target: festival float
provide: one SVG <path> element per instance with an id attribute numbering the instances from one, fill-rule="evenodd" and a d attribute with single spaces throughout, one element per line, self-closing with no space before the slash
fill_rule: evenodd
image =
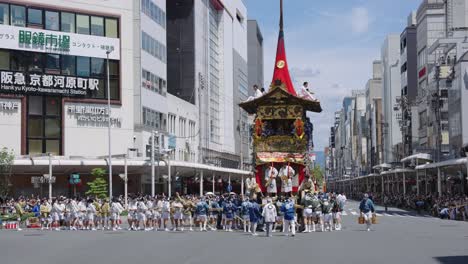
<path id="1" fill-rule="evenodd" d="M 260 97 L 250 99 L 238 105 L 250 115 L 254 115 L 253 133 L 253 152 L 255 163 L 255 171 L 253 177 L 246 180 L 247 193 L 266 193 L 271 196 L 275 196 L 280 193 L 290 195 L 300 191 L 300 186 L 304 183 L 305 188 L 318 191 L 313 175 L 310 176 L 308 156 L 312 141 L 312 124 L 307 115 L 307 111 L 319 113 L 322 111 L 320 101 L 316 99 L 307 91 L 302 91 L 298 94 L 294 88 L 289 72 L 286 57 L 283 24 L 283 4 L 280 0 L 280 27 L 273 79 L 268 91 Z M 307 182 L 304 181 L 307 177 Z"/>

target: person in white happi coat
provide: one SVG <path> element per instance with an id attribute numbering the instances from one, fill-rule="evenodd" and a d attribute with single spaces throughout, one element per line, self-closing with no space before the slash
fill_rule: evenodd
<path id="1" fill-rule="evenodd" d="M 95 231 L 96 229 L 94 224 L 95 216 L 95 215 L 97 211 L 95 205 L 92 203 L 95 202 L 91 199 L 87 201 L 86 214 L 85 218 L 86 220 L 86 229 Z"/>
<path id="2" fill-rule="evenodd" d="M 184 207 L 180 199 L 178 198 L 177 198 L 172 202 L 171 207 L 173 211 L 173 215 L 174 223 L 173 230 L 176 231 L 183 231 L 182 225 L 183 217 L 183 211 Z"/>
<path id="3" fill-rule="evenodd" d="M 272 233 L 272 227 L 273 225 L 276 221 L 277 214 L 276 207 L 273 203 L 271 198 L 268 198 L 267 200 L 267 204 L 263 207 L 262 216 L 266 225 L 266 235 L 267 237 L 271 237 L 272 236 L 271 231 Z"/>
<path id="4" fill-rule="evenodd" d="M 140 198 L 138 202 L 137 203 L 137 220 L 136 227 L 137 231 L 138 229 L 146 231 L 148 231 L 148 230 L 146 226 L 146 212 L 148 209 L 143 198 Z M 140 228 L 140 224 L 141 222 L 142 226 Z"/>
<path id="5" fill-rule="evenodd" d="M 277 185 L 276 178 L 278 175 L 278 170 L 272 165 L 268 167 L 265 172 L 265 178 L 267 191 L 268 195 L 272 197 L 276 196 L 277 192 Z"/>
<path id="6" fill-rule="evenodd" d="M 133 230 L 136 228 L 135 225 L 137 221 L 137 203 L 136 199 L 131 199 L 130 197 L 130 200 L 128 204 L 128 213 L 127 217 L 128 225 L 129 225 L 128 230 Z"/>
<path id="7" fill-rule="evenodd" d="M 147 210 L 146 211 L 146 226 L 148 230 L 153 230 L 154 228 L 153 221 L 154 223 L 154 215 L 153 210 L 154 206 L 153 199 L 151 198 L 147 200 L 146 203 Z"/>
<path id="8" fill-rule="evenodd" d="M 169 219 L 170 221 L 170 214 L 171 206 L 169 200 L 166 198 L 165 197 L 162 201 L 161 206 L 161 214 L 162 222 L 161 229 L 163 224 L 164 225 L 164 229 L 165 231 L 169 231 L 168 224 Z"/>
<path id="9" fill-rule="evenodd" d="M 113 200 L 113 201 L 110 206 L 110 210 L 111 218 L 110 216 L 112 229 L 114 231 L 116 231 L 119 227 L 120 214 L 125 210 L 115 197 Z"/>
<path id="10" fill-rule="evenodd" d="M 79 229 L 83 230 L 84 228 L 84 223 L 86 215 L 86 200 L 83 198 L 82 200 L 78 202 L 78 221 L 77 226 L 78 224 Z"/>
<path id="11" fill-rule="evenodd" d="M 55 227 L 55 230 L 58 231 L 60 230 L 60 220 L 62 219 L 63 213 L 65 209 L 65 206 L 61 200 L 55 200 L 57 201 L 53 202 L 51 211 L 52 219 L 52 227 Z"/>
<path id="12" fill-rule="evenodd" d="M 310 91 L 308 86 L 308 82 L 304 82 L 299 93 L 299 96 L 305 99 L 312 100 L 316 101 L 315 100 L 317 99 L 313 96 L 313 92 Z"/>
<path id="13" fill-rule="evenodd" d="M 289 165 L 285 165 L 280 169 L 279 173 L 279 177 L 280 176 L 282 180 L 282 184 L 281 189 L 284 194 L 291 193 L 292 191 L 292 177 L 293 177 L 295 173 L 294 169 L 290 166 Z"/>

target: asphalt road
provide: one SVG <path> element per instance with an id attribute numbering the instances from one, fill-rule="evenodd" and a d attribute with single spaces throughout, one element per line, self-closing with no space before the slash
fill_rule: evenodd
<path id="1" fill-rule="evenodd" d="M 322 263 L 330 264 L 337 263 L 379 264 L 394 263 L 422 264 L 439 263 L 446 264 L 451 263 L 468 264 L 468 223 L 445 220 L 424 216 L 418 216 L 413 213 L 391 208 L 388 214 L 383 213 L 379 207 L 380 223 L 374 226 L 371 232 L 364 231 L 365 227 L 357 224 L 357 202 L 349 202 L 346 209 L 347 214 L 344 218 L 344 230 L 335 232 L 299 234 L 295 237 L 288 237 L 276 232 L 272 238 L 265 238 L 262 233 L 258 238 L 239 232 L 228 233 L 220 231 L 214 232 L 139 232 L 119 231 L 113 232 L 95 231 L 62 231 L 58 232 L 30 230 L 20 231 L 0 230 L 0 264 L 78 264 L 97 263 L 101 264 L 166 263 L 184 264 L 235 263 Z"/>

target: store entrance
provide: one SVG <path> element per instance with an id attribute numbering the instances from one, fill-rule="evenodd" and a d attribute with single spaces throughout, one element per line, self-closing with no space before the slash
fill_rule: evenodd
<path id="1" fill-rule="evenodd" d="M 62 155 L 62 105 L 60 97 L 38 96 L 27 96 L 27 123 L 26 142 L 27 154 L 34 154 L 51 153 L 54 155 Z"/>

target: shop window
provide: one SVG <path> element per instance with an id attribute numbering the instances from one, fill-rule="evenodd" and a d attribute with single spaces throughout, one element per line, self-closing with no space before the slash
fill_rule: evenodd
<path id="1" fill-rule="evenodd" d="M 46 54 L 46 67 L 45 72 L 51 74 L 60 74 L 60 55 L 54 54 Z"/>
<path id="2" fill-rule="evenodd" d="M 90 33 L 89 15 L 76 15 L 76 25 L 77 23 L 76 29 L 76 33 L 81 34 L 85 34 L 89 35 Z"/>
<path id="3" fill-rule="evenodd" d="M 37 53 L 33 53 L 31 59 L 30 63 L 28 68 L 29 72 L 40 73 L 44 72 L 43 71 L 43 65 L 44 59 L 43 61 L 44 55 L 44 54 Z"/>
<path id="4" fill-rule="evenodd" d="M 31 115 L 40 115 L 42 112 L 43 105 L 42 102 L 42 97 L 38 96 L 29 96 L 28 105 L 28 114 Z"/>
<path id="5" fill-rule="evenodd" d="M 28 153 L 31 154 L 41 154 L 42 152 L 42 140 L 31 139 L 29 140 L 28 141 Z"/>
<path id="6" fill-rule="evenodd" d="M 91 58 L 91 74 L 92 76 L 103 77 L 106 75 L 106 71 L 104 61 L 104 59 L 98 58 Z"/>
<path id="7" fill-rule="evenodd" d="M 78 76 L 82 76 L 89 77 L 90 75 L 90 58 L 88 57 L 76 57 L 77 63 L 77 74 Z"/>
<path id="8" fill-rule="evenodd" d="M 53 118 L 49 118 L 45 119 L 45 136 L 48 137 L 59 137 L 60 135 L 60 120 Z"/>
<path id="9" fill-rule="evenodd" d="M 11 25 L 13 26 L 17 26 L 24 27 L 26 24 L 26 10 L 24 6 L 11 5 L 10 7 L 11 15 Z"/>
<path id="10" fill-rule="evenodd" d="M 104 36 L 104 19 L 105 18 L 92 16 L 91 19 L 91 35 L 100 36 Z"/>
<path id="11" fill-rule="evenodd" d="M 0 4 L 0 24 L 7 25 L 9 25 L 9 8 L 8 4 Z"/>
<path id="12" fill-rule="evenodd" d="M 46 140 L 46 153 L 51 153 L 57 155 L 60 153 L 60 141 L 58 140 Z"/>
<path id="13" fill-rule="evenodd" d="M 117 19 L 106 18 L 105 21 L 105 29 L 106 37 L 117 38 L 118 36 L 118 26 Z"/>
<path id="14" fill-rule="evenodd" d="M 0 70 L 10 70 L 10 52 L 5 50 L 0 50 Z"/>
<path id="15" fill-rule="evenodd" d="M 43 11 L 39 9 L 28 8 L 28 27 L 41 28 L 43 28 Z"/>
<path id="16" fill-rule="evenodd" d="M 48 30 L 59 30 L 59 12 L 45 11 L 45 28 Z"/>
<path id="17" fill-rule="evenodd" d="M 75 14 L 71 13 L 62 12 L 61 15 L 61 31 L 66 32 L 74 33 L 75 31 Z"/>
<path id="18" fill-rule="evenodd" d="M 63 55 L 61 57 L 62 63 L 62 67 L 61 74 L 66 75 L 75 75 L 76 73 L 76 58 L 75 56 Z"/>
<path id="19" fill-rule="evenodd" d="M 26 66 L 28 65 L 27 58 L 28 58 L 27 54 L 29 54 L 29 53 L 21 51 L 10 51 L 11 69 L 11 70 L 16 71 L 26 71 Z"/>
<path id="20" fill-rule="evenodd" d="M 43 135 L 43 124 L 41 119 L 37 118 L 31 118 L 29 119 L 28 130 L 28 135 L 31 137 L 42 137 Z"/>
<path id="21" fill-rule="evenodd" d="M 48 153 L 52 153 L 55 155 L 60 155 L 61 135 L 61 99 L 57 97 L 29 96 L 28 99 L 27 137 L 27 154 Z"/>
<path id="22" fill-rule="evenodd" d="M 58 116 L 60 113 L 60 108 L 59 110 L 60 102 L 58 98 L 50 97 L 52 98 L 47 98 L 46 103 L 46 115 L 51 116 Z"/>

